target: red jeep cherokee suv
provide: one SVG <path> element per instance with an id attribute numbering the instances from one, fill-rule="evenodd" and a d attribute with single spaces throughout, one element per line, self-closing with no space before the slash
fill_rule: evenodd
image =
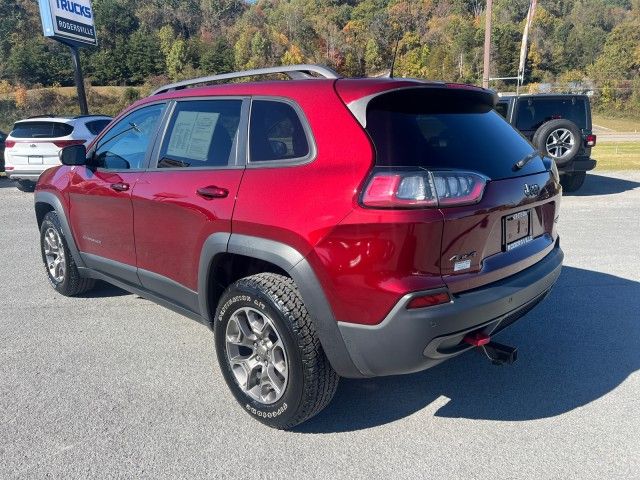
<path id="1" fill-rule="evenodd" d="M 344 79 L 325 66 L 299 65 L 206 77 L 166 86 L 119 114 L 88 148 L 73 145 L 61 151 L 62 166 L 45 171 L 35 192 L 35 210 L 41 234 L 42 256 L 51 285 L 64 296 L 88 291 L 99 278 L 202 322 L 213 329 L 219 365 L 231 391 L 245 410 L 262 422 L 277 428 L 291 428 L 321 411 L 332 400 L 340 376 L 356 378 L 417 372 L 480 345 L 497 362 L 515 360 L 515 350 L 492 342 L 490 337 L 532 309 L 551 289 L 559 275 L 563 257 L 556 229 L 561 190 L 553 161 L 543 157 L 493 109 L 497 99 L 493 92 L 472 86 L 406 79 Z M 262 74 L 287 74 L 293 80 L 222 84 L 192 88 L 186 86 Z"/>

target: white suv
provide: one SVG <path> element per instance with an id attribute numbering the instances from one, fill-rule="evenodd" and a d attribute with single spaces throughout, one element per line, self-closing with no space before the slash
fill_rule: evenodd
<path id="1" fill-rule="evenodd" d="M 110 122 L 111 117 L 100 115 L 85 115 L 73 117 L 59 117 L 46 115 L 29 118 L 16 122 L 5 142 L 5 165 L 6 175 L 17 182 L 16 186 L 22 191 L 33 191 L 35 184 L 42 172 L 51 167 L 60 164 L 59 153 L 62 148 L 70 145 L 83 144 L 87 146 L 106 126 Z"/>

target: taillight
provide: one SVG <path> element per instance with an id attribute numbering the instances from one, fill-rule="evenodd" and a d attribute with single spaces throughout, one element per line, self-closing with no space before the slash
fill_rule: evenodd
<path id="1" fill-rule="evenodd" d="M 16 142 L 12 140 L 6 140 L 5 143 L 5 147 L 7 148 L 11 148 L 15 146 Z"/>
<path id="2" fill-rule="evenodd" d="M 585 143 L 587 147 L 593 147 L 597 144 L 596 143 L 597 138 L 595 134 L 588 134 L 585 139 Z"/>
<path id="3" fill-rule="evenodd" d="M 74 145 L 80 145 L 84 144 L 87 140 L 54 140 L 52 143 L 58 147 L 61 148 Z"/>
<path id="4" fill-rule="evenodd" d="M 374 172 L 364 190 L 362 197 L 362 204 L 367 207 L 388 208 L 415 208 L 460 206 L 478 203 L 481 199 L 488 179 L 480 174 L 464 171 L 379 171 Z"/>

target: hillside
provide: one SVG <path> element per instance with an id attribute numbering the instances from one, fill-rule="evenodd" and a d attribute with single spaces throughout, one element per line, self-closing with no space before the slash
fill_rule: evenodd
<path id="1" fill-rule="evenodd" d="M 86 77 L 92 85 L 151 85 L 198 75 L 255 67 L 304 62 L 325 63 L 348 75 L 366 75 L 388 70 L 397 43 L 396 75 L 479 83 L 482 75 L 482 46 L 484 31 L 484 0 L 261 0 L 254 2 L 239 0 L 93 0 L 99 46 L 82 52 Z M 607 112 L 640 113 L 640 0 L 540 0 L 533 24 L 527 65 L 526 88 L 536 91 L 543 82 L 543 88 L 559 90 L 580 90 L 593 92 L 596 107 Z M 67 86 L 72 80 L 70 58 L 63 47 L 41 36 L 37 4 L 30 0 L 7 0 L 0 5 L 0 81 L 8 82 L 9 88 L 58 85 Z M 492 75 L 515 75 L 524 20 L 528 7 L 528 0 L 494 0 Z M 513 84 L 492 84 L 496 89 L 513 89 Z"/>

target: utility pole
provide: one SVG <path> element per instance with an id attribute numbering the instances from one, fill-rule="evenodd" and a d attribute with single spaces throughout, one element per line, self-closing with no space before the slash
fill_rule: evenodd
<path id="1" fill-rule="evenodd" d="M 491 29 L 492 11 L 492 0 L 486 0 L 485 19 L 485 26 L 484 49 L 483 74 L 483 79 L 482 84 L 483 88 L 488 88 L 489 84 L 490 72 Z"/>

